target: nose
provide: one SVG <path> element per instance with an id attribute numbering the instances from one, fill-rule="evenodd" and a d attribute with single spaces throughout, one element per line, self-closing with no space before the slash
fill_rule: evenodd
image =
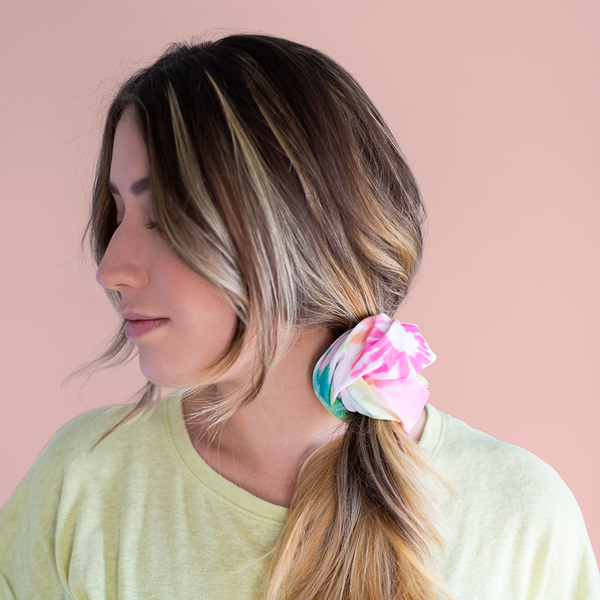
<path id="1" fill-rule="evenodd" d="M 144 249 L 142 242 L 131 228 L 127 230 L 124 220 L 113 234 L 96 274 L 96 280 L 101 286 L 119 291 L 124 287 L 141 288 L 145 287 L 148 282 L 146 259 L 147 253 Z"/>

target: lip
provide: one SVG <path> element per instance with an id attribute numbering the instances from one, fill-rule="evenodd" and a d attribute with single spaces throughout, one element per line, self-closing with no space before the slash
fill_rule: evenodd
<path id="1" fill-rule="evenodd" d="M 148 334 L 167 323 L 168 319 L 164 318 L 151 319 L 145 318 L 143 319 L 129 319 L 125 326 L 125 333 L 128 339 L 137 339 Z"/>
<path id="2" fill-rule="evenodd" d="M 136 321 L 148 320 L 163 319 L 163 317 L 146 315 L 132 311 L 126 311 L 121 313 L 123 317 L 129 320 Z"/>

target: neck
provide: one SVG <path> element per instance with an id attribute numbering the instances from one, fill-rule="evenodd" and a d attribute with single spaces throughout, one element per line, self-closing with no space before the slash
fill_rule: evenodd
<path id="1" fill-rule="evenodd" d="M 320 357 L 335 339 L 328 330 L 302 330 L 288 352 L 270 369 L 263 388 L 252 402 L 237 412 L 213 435 L 207 435 L 201 424 L 190 418 L 195 411 L 193 401 L 184 403 L 183 410 L 190 436 L 198 453 L 212 468 L 237 485 L 264 500 L 282 506 L 289 506 L 294 492 L 299 470 L 308 451 L 344 433 L 346 425 L 326 410 L 315 395 L 312 385 L 312 370 Z M 426 413 L 424 411 L 411 433 L 411 438 L 418 441 L 425 425 Z"/>

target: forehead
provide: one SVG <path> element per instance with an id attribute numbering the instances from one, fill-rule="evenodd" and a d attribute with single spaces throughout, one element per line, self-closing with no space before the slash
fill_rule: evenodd
<path id="1" fill-rule="evenodd" d="M 133 184 L 149 177 L 149 164 L 147 151 L 133 108 L 129 107 L 125 110 L 116 127 L 114 138 L 109 180 L 109 187 L 113 192 L 122 195 L 131 189 Z M 141 189 L 137 192 L 145 191 Z"/>

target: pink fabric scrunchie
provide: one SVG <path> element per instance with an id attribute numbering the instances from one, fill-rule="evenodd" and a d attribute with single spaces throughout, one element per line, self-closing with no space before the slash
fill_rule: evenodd
<path id="1" fill-rule="evenodd" d="M 313 372 L 313 386 L 316 394 L 325 407 L 338 418 L 347 418 L 350 412 L 358 412 L 372 418 L 399 421 L 406 432 L 410 432 L 418 419 L 428 399 L 427 382 L 419 373 L 424 368 L 435 361 L 436 356 L 431 350 L 416 325 L 399 322 L 382 313 L 366 318 L 335 341 L 318 361 Z"/>

